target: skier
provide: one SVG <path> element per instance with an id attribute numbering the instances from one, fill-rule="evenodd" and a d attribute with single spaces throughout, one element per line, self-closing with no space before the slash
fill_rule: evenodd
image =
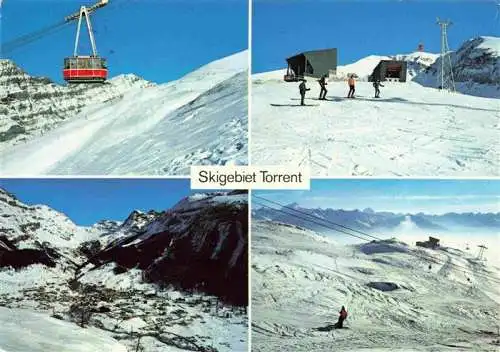
<path id="1" fill-rule="evenodd" d="M 380 91 L 379 86 L 384 87 L 381 83 L 379 79 L 378 79 L 373 82 L 373 86 L 375 89 L 375 98 L 380 98 Z"/>
<path id="2" fill-rule="evenodd" d="M 306 88 L 306 86 L 305 82 L 308 82 L 304 79 L 299 86 L 299 90 L 301 97 L 301 106 L 303 106 L 305 105 L 304 102 L 306 91 L 309 91 L 310 89 L 311 88 Z"/>
<path id="3" fill-rule="evenodd" d="M 338 321 L 335 325 L 335 328 L 343 328 L 343 323 L 344 321 L 347 317 L 347 312 L 344 306 L 343 305 L 339 313 L 339 317 Z"/>
<path id="4" fill-rule="evenodd" d="M 348 84 L 350 89 L 348 94 L 347 98 L 354 98 L 355 88 L 355 82 L 354 75 L 351 75 L 349 79 L 348 80 Z"/>
<path id="5" fill-rule="evenodd" d="M 326 75 L 323 75 L 318 81 L 321 88 L 320 94 L 319 96 L 319 100 L 326 100 L 327 89 L 326 88 L 327 83 L 326 82 Z"/>

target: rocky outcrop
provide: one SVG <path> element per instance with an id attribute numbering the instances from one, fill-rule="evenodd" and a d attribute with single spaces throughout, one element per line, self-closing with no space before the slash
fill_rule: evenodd
<path id="1" fill-rule="evenodd" d="M 122 98 L 124 93 L 135 88 L 141 88 L 153 85 L 139 77 L 132 75 L 123 75 L 115 77 L 104 84 L 59 85 L 47 78 L 30 76 L 17 66 L 10 60 L 0 60 L 0 143 L 11 145 L 26 141 L 35 136 L 41 135 L 76 115 L 86 107 Z"/>
<path id="2" fill-rule="evenodd" d="M 102 221 L 90 228 L 78 227 L 62 214 L 44 206 L 26 206 L 9 193 L 0 188 L 0 265 L 19 268 L 38 263 L 53 267 L 57 266 L 74 273 L 76 278 L 110 263 L 116 263 L 115 268 L 102 274 L 111 276 L 119 275 L 133 268 L 142 270 L 144 281 L 189 291 L 193 290 L 213 294 L 234 305 L 246 305 L 248 301 L 247 271 L 248 255 L 248 194 L 244 191 L 195 194 L 183 199 L 170 209 L 163 212 L 150 211 L 146 213 L 134 210 L 124 222 Z"/>
<path id="3" fill-rule="evenodd" d="M 498 48 L 500 38 L 490 37 L 478 37 L 467 41 L 455 52 L 449 53 L 453 68 L 454 78 L 456 82 L 465 82 L 490 85 L 500 85 L 500 55 Z M 441 64 L 441 58 L 438 58 L 435 63 L 415 78 L 415 81 L 430 86 L 435 86 L 437 81 L 437 76 L 440 72 Z"/>
<path id="4" fill-rule="evenodd" d="M 15 243 L 9 240 L 6 236 L 0 235 L 0 268 L 5 267 L 10 267 L 17 270 L 34 264 L 42 264 L 51 267 L 56 267 L 56 261 L 60 256 L 57 251 L 45 245 L 39 244 L 37 248 L 20 249 L 16 247 Z"/>
<path id="5" fill-rule="evenodd" d="M 181 201 L 177 206 L 166 212 L 150 223 L 142 233 L 137 233 L 123 238 L 102 251 L 98 256 L 102 263 L 115 262 L 120 268 L 138 268 L 143 270 L 145 281 L 174 286 L 186 290 L 197 290 L 216 295 L 229 302 L 239 305 L 246 305 L 248 300 L 247 294 L 248 228 L 248 206 L 246 202 L 247 194 L 214 194 L 202 199 Z"/>

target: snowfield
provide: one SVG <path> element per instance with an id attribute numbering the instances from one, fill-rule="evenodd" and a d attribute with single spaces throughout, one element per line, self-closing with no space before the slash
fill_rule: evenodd
<path id="1" fill-rule="evenodd" d="M 262 221 L 253 221 L 252 246 L 252 341 L 253 351 L 458 351 L 497 351 L 500 342 L 497 329 L 500 309 L 500 292 L 498 283 L 478 275 L 483 274 L 499 279 L 499 269 L 476 262 L 467 254 L 460 250 L 447 247 L 435 251 L 416 247 L 392 240 L 352 245 L 340 245 L 334 240 L 294 226 Z M 350 312 L 343 329 L 332 329 L 342 305 Z M 424 259 L 423 255 L 436 259 L 438 263 Z M 466 266 L 467 270 L 458 269 L 454 265 Z"/>
<path id="2" fill-rule="evenodd" d="M 95 328 L 82 329 L 74 324 L 48 317 L 46 315 L 34 313 L 24 310 L 0 307 L 0 352 L 41 352 L 54 351 L 77 352 L 127 352 L 127 348 L 102 332 Z"/>
<path id="3" fill-rule="evenodd" d="M 330 101 L 318 101 L 319 85 L 314 81 L 307 82 L 311 89 L 306 96 L 306 106 L 301 107 L 297 84 L 264 79 L 262 74 L 252 87 L 252 163 L 267 165 L 311 166 L 312 175 L 321 176 L 487 176 L 498 176 L 500 170 L 498 145 L 500 109 L 499 100 L 438 91 L 432 88 L 425 88 L 414 82 L 400 83 L 384 83 L 380 99 L 373 98 L 373 88 L 370 82 L 358 82 L 356 89 L 356 99 L 346 99 L 348 88 L 345 82 L 329 82 L 327 97 Z"/>
<path id="4" fill-rule="evenodd" d="M 197 164 L 218 165 L 247 163 L 247 52 L 242 52 L 211 63 L 176 81 L 167 84 L 132 87 L 125 91 L 123 95 L 111 101 L 86 106 L 80 113 L 48 132 L 23 144 L 13 145 L 2 145 L 0 152 L 2 175 L 38 175 L 42 174 L 61 175 L 96 175 L 100 174 L 139 175 L 188 175 L 190 165 Z"/>
<path id="5" fill-rule="evenodd" d="M 313 176 L 438 176 L 461 177 L 498 176 L 500 172 L 500 153 L 498 139 L 500 135 L 500 53 L 498 49 L 500 37 L 478 37 L 465 42 L 457 51 L 450 54 L 455 73 L 457 93 L 444 92 L 437 89 L 440 55 L 422 52 L 401 55 L 383 56 L 372 55 L 350 64 L 337 67 L 337 75 L 329 78 L 327 101 L 318 101 L 320 88 L 315 78 L 310 78 L 306 85 L 312 89 L 306 93 L 306 106 L 300 106 L 299 83 L 288 83 L 283 81 L 285 69 L 253 75 L 252 98 L 252 163 L 264 165 L 310 166 Z M 389 59 L 407 61 L 407 83 L 383 82 L 380 99 L 374 98 L 374 89 L 368 78 L 380 61 Z M 352 74 L 357 75 L 356 99 L 347 99 L 348 87 L 345 79 Z"/>

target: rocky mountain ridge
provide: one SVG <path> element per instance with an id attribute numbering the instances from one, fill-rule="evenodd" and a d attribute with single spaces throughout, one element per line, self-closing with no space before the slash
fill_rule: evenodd
<path id="1" fill-rule="evenodd" d="M 125 93 L 133 89 L 140 89 L 156 85 L 132 74 L 122 75 L 113 78 L 104 84 L 59 85 L 44 77 L 33 77 L 26 73 L 11 60 L 0 60 L 0 143 L 6 143 L 12 145 L 27 141 L 36 136 L 42 135 L 77 114 L 85 108 L 122 98 Z"/>
<path id="2" fill-rule="evenodd" d="M 19 262 L 13 265 L 11 261 L 0 260 L 0 267 L 11 266 L 20 269 L 36 263 L 53 266 L 59 265 L 65 270 L 77 270 L 77 276 L 90 270 L 96 270 L 104 264 L 115 263 L 121 272 L 138 268 L 143 271 L 144 279 L 149 282 L 175 286 L 181 289 L 195 289 L 213 294 L 239 305 L 247 305 L 246 267 L 247 263 L 247 194 L 239 191 L 205 194 L 185 198 L 172 208 L 163 212 L 151 211 L 145 213 L 133 210 L 124 222 L 102 221 L 91 227 L 79 227 L 64 215 L 46 206 L 27 206 L 5 190 L 0 189 L 0 252 L 11 257 L 18 256 Z M 25 253 L 29 258 L 23 260 Z"/>
<path id="3" fill-rule="evenodd" d="M 282 210 L 284 211 L 265 208 L 258 208 L 253 210 L 253 216 L 258 219 L 271 220 L 298 226 L 320 232 L 324 232 L 328 229 L 322 226 L 300 218 L 312 219 L 314 221 L 319 221 L 324 220 L 361 230 L 380 229 L 391 230 L 410 223 L 417 228 L 434 231 L 444 231 L 449 229 L 472 228 L 478 228 L 488 230 L 500 228 L 500 213 L 448 213 L 440 215 L 435 215 L 420 213 L 413 214 L 405 213 L 377 212 L 370 208 L 362 210 L 351 210 L 324 208 L 308 208 L 302 207 L 296 203 L 286 205 Z"/>

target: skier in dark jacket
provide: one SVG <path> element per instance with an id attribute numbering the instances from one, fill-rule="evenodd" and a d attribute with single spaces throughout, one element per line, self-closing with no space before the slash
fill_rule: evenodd
<path id="1" fill-rule="evenodd" d="M 306 83 L 305 85 L 306 80 L 305 79 L 300 83 L 299 87 L 299 91 L 301 96 L 301 106 L 303 106 L 305 105 L 304 102 L 306 91 L 309 91 L 310 89 L 311 88 L 306 88 Z"/>
<path id="2" fill-rule="evenodd" d="M 327 83 L 326 82 L 326 75 L 323 75 L 318 81 L 321 88 L 319 98 L 319 100 L 326 100 L 327 89 L 326 88 Z"/>
<path id="3" fill-rule="evenodd" d="M 344 306 L 342 306 L 341 311 L 340 309 L 338 321 L 335 325 L 335 328 L 343 328 L 343 324 L 344 320 L 347 318 L 347 312 Z"/>
<path id="4" fill-rule="evenodd" d="M 381 84 L 380 79 L 379 81 L 378 79 L 373 82 L 373 86 L 375 89 L 375 98 L 380 98 L 380 91 L 379 87 L 385 87 Z"/>

